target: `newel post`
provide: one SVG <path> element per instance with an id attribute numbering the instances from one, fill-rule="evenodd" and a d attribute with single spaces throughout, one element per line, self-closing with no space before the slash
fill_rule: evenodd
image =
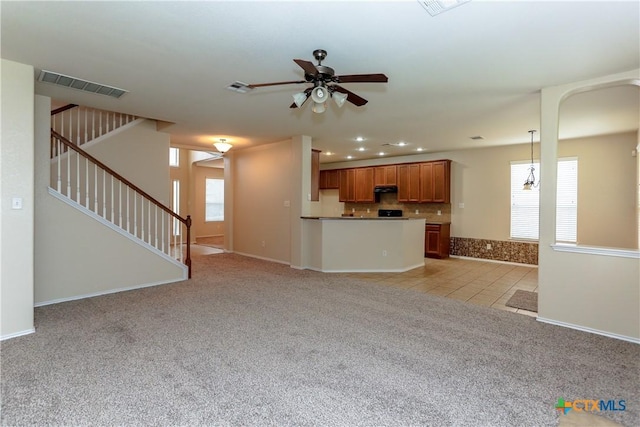
<path id="1" fill-rule="evenodd" d="M 185 224 L 187 228 L 187 232 L 186 236 L 187 246 L 185 264 L 187 265 L 188 269 L 188 278 L 191 279 L 192 271 L 191 266 L 190 245 L 190 229 L 192 222 L 190 215 L 187 215 Z"/>

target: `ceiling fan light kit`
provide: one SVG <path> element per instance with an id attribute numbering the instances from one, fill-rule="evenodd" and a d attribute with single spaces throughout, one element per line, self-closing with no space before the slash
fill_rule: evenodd
<path id="1" fill-rule="evenodd" d="M 337 84 L 340 83 L 385 83 L 389 81 L 385 74 L 361 74 L 336 76 L 333 68 L 321 64 L 326 57 L 328 53 L 322 49 L 316 49 L 313 54 L 318 63 L 317 65 L 303 59 L 293 59 L 303 70 L 305 80 L 299 81 L 289 81 L 252 84 L 246 86 L 251 89 L 259 87 L 292 84 L 311 83 L 313 86 L 293 95 L 294 101 L 289 108 L 300 108 L 310 96 L 314 102 L 313 112 L 322 114 L 326 109 L 326 101 L 332 97 L 339 108 L 347 101 L 358 107 L 367 104 L 367 100 Z"/>

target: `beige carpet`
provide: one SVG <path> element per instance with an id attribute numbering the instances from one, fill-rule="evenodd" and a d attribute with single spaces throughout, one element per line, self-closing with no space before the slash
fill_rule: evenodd
<path id="1" fill-rule="evenodd" d="M 555 426 L 560 416 L 554 406 L 559 399 L 626 399 L 627 410 L 600 414 L 628 426 L 640 425 L 638 373 L 640 369 L 640 345 L 538 322 L 533 318 L 413 291 L 369 283 L 341 275 L 297 270 L 285 265 L 225 253 L 194 258 L 193 280 L 35 308 L 36 333 L 1 342 L 1 425 L 16 426 L 377 426 Z"/>
<path id="2" fill-rule="evenodd" d="M 534 292 L 522 290 L 516 290 L 513 296 L 507 301 L 505 305 L 511 307 L 536 312 L 538 311 L 538 294 Z"/>

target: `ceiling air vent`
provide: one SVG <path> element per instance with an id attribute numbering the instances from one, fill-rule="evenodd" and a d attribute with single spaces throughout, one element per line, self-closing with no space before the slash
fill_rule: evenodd
<path id="1" fill-rule="evenodd" d="M 45 70 L 42 70 L 38 77 L 39 81 L 79 90 L 96 94 L 119 98 L 129 91 L 109 86 L 92 82 L 69 76 Z"/>
<path id="2" fill-rule="evenodd" d="M 431 16 L 434 16 L 470 1 L 471 0 L 417 0 L 427 11 Z"/>
<path id="3" fill-rule="evenodd" d="M 475 135 L 477 136 L 471 136 L 470 139 L 475 140 L 484 140 L 484 137 L 479 135 Z"/>

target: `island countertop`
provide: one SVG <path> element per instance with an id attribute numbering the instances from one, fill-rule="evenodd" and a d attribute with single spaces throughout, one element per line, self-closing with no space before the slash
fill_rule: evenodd
<path id="1" fill-rule="evenodd" d="M 393 220 L 424 220 L 424 218 L 398 217 L 365 217 L 357 216 L 359 217 L 353 216 L 336 217 L 322 216 L 301 216 L 301 219 L 322 220 L 386 220 L 384 221 Z"/>
<path id="2" fill-rule="evenodd" d="M 424 220 L 427 225 L 441 225 L 452 224 L 448 221 L 436 221 L 426 220 L 425 218 L 413 217 L 377 217 L 347 216 L 334 217 L 328 216 L 301 216 L 300 219 L 321 220 L 382 220 L 386 221 L 391 220 Z"/>

